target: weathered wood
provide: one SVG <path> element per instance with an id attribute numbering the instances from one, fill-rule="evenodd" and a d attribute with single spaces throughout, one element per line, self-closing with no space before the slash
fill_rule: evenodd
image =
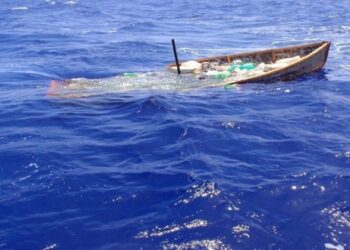
<path id="1" fill-rule="evenodd" d="M 223 82 L 223 84 L 240 84 L 252 82 L 271 82 L 281 80 L 290 80 L 300 76 L 306 74 L 319 70 L 323 67 L 327 59 L 331 42 L 324 41 L 324 42 L 281 48 L 271 49 L 260 51 L 235 54 L 204 58 L 195 60 L 201 63 L 206 62 L 223 61 L 221 62 L 229 63 L 233 61 L 233 58 L 242 60 L 243 62 L 268 63 L 272 63 L 282 58 L 293 57 L 299 55 L 301 59 L 284 67 L 278 68 L 261 74 L 257 76 L 251 77 L 241 80 L 229 82 Z M 174 64 L 169 64 L 168 69 L 174 66 Z"/>

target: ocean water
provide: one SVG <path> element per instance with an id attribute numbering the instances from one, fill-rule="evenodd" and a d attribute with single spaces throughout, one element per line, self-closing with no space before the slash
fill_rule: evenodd
<path id="1" fill-rule="evenodd" d="M 348 0 L 300 1 L 255 0 L 247 1 L 140 1 L 4 0 L 0 6 L 0 249 L 333 249 L 350 249 L 350 4 Z M 47 92 L 51 80 L 78 78 L 96 79 L 98 83 L 127 72 L 161 72 L 173 59 L 170 38 L 176 38 L 180 59 L 185 59 L 328 40 L 333 44 L 324 70 L 288 83 L 248 84 L 235 88 L 172 88 L 172 81 L 164 77 L 141 84 L 135 80 L 125 92 L 117 88 L 106 88 L 98 95 L 76 98 L 48 97 Z"/>

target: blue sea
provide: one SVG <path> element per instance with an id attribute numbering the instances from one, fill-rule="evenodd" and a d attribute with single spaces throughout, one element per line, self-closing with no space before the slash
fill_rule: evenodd
<path id="1" fill-rule="evenodd" d="M 2 0 L 0 6 L 0 249 L 211 249 L 315 249 L 350 250 L 350 0 L 296 1 L 287 0 L 215 1 L 179 1 L 43 0 Z M 159 77 L 141 84 L 131 81 L 127 90 L 120 91 L 117 80 L 107 88 L 100 87 L 97 95 L 65 98 L 46 95 L 51 81 L 78 78 L 95 79 L 98 85 L 126 72 L 163 72 L 167 64 L 173 62 L 171 38 L 176 40 L 180 60 L 294 45 L 326 40 L 332 42 L 328 60 L 323 70 L 290 82 L 279 82 L 271 84 L 247 84 L 231 88 L 173 88 L 169 79 Z"/>

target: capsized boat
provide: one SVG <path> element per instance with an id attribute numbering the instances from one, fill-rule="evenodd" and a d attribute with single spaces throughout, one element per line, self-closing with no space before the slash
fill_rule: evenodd
<path id="1" fill-rule="evenodd" d="M 324 41 L 322 42 L 282 48 L 278 48 L 252 52 L 211 57 L 193 60 L 188 62 L 180 62 L 183 71 L 206 76 L 215 76 L 223 79 L 221 84 L 224 85 L 250 83 L 282 81 L 292 80 L 298 77 L 321 69 L 326 62 L 331 42 Z M 176 71 L 176 63 L 167 65 L 168 70 L 172 71 Z"/>

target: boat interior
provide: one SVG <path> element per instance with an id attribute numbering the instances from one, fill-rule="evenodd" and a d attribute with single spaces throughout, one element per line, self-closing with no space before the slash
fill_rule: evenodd
<path id="1" fill-rule="evenodd" d="M 302 58 L 308 55 L 312 52 L 319 48 L 322 45 L 326 42 L 319 42 L 321 43 L 307 44 L 308 45 L 295 46 L 284 48 L 280 48 L 264 50 L 263 51 L 251 52 L 236 54 L 215 57 L 211 57 L 195 60 L 201 63 L 206 62 L 215 61 L 221 64 L 229 64 L 238 59 L 244 62 L 253 62 L 258 64 L 261 63 L 274 63 L 278 60 L 286 58 L 290 58 L 298 56 Z M 174 66 L 175 64 L 170 65 Z"/>

